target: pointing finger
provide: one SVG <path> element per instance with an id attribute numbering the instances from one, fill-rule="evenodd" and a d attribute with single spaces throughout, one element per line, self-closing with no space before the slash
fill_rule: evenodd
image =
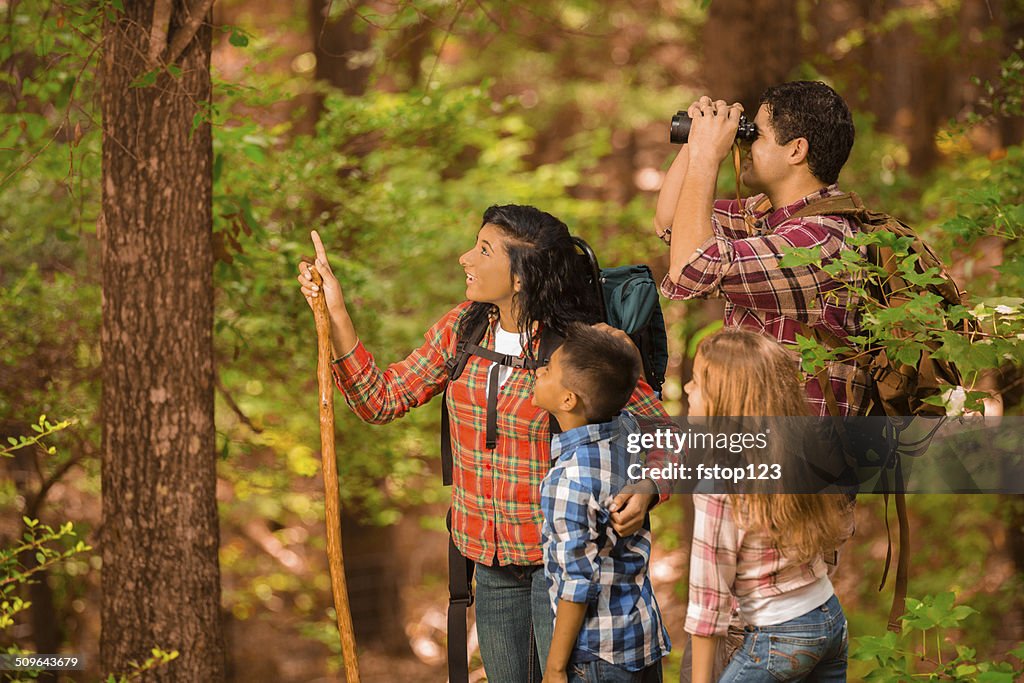
<path id="1" fill-rule="evenodd" d="M 322 242 L 318 232 L 314 230 L 310 233 L 315 249 L 318 260 L 327 263 L 327 256 Z"/>

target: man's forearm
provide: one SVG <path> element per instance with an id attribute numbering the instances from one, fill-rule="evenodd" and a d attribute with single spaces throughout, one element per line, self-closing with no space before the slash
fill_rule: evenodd
<path id="1" fill-rule="evenodd" d="M 587 609 L 587 603 L 574 603 L 560 598 L 557 609 L 553 637 L 546 665 L 547 670 L 560 672 L 566 670 L 581 629 Z"/>
<path id="2" fill-rule="evenodd" d="M 687 169 L 689 154 L 687 145 L 683 145 L 666 174 L 658 196 L 655 215 L 655 229 L 661 231 L 671 226 Z"/>
<path id="3" fill-rule="evenodd" d="M 720 162 L 709 160 L 705 158 L 690 158 L 672 223 L 673 229 L 671 244 L 669 275 L 673 282 L 677 282 L 684 265 L 690 261 L 698 247 L 713 235 L 711 220 L 712 210 Z"/>

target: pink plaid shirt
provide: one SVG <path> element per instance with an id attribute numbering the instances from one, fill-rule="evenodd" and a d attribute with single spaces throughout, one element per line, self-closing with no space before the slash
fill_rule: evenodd
<path id="1" fill-rule="evenodd" d="M 792 214 L 816 199 L 842 194 L 834 183 L 781 209 L 756 211 L 766 198 L 763 193 L 738 202 L 734 200 L 716 200 L 712 216 L 713 236 L 700 246 L 674 282 L 667 275 L 661 285 L 662 293 L 672 299 L 722 297 L 726 300 L 725 325 L 753 330 L 787 344 L 795 344 L 801 323 L 826 330 L 842 340 L 860 330 L 855 310 L 858 303 L 839 282 L 814 265 L 780 269 L 778 264 L 788 247 L 820 247 L 823 262 L 839 257 L 843 251 L 853 249 L 845 240 L 853 234 L 855 224 L 846 218 L 835 216 L 814 216 L 791 219 Z M 851 364 L 832 362 L 826 371 L 842 415 L 859 414 L 865 409 L 869 379 L 865 373 Z M 819 416 L 828 416 L 828 409 L 818 380 L 812 376 L 805 385 L 809 402 Z M 756 232 L 749 234 L 743 215 L 749 215 Z"/>
<path id="2" fill-rule="evenodd" d="M 787 557 L 763 533 L 746 531 L 736 524 L 729 494 L 694 494 L 694 535 L 691 550 L 688 607 L 684 628 L 688 633 L 708 637 L 725 635 L 729 626 L 734 596 L 738 601 L 784 595 L 805 587 L 827 576 L 829 568 L 822 555 L 809 562 L 798 563 Z M 848 530 L 852 534 L 852 513 Z"/>

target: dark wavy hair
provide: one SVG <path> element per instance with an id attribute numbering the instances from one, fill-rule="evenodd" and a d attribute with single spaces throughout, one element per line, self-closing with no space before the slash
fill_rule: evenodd
<path id="1" fill-rule="evenodd" d="M 827 184 L 835 183 L 843 166 L 847 161 L 854 142 L 855 130 L 850 110 L 843 98 L 825 83 L 814 81 L 793 81 L 770 87 L 761 96 L 760 103 L 766 106 L 778 145 L 783 145 L 796 138 L 804 137 L 808 143 L 807 161 L 811 173 L 819 180 Z"/>
<path id="2" fill-rule="evenodd" d="M 488 208 L 484 213 L 481 225 L 491 224 L 497 226 L 508 240 L 506 244 L 510 263 L 510 281 L 519 278 L 521 287 L 512 300 L 518 328 L 528 336 L 524 348 L 527 355 L 532 357 L 536 323 L 552 329 L 563 337 L 573 321 L 592 324 L 600 321 L 599 295 L 589 276 L 583 256 L 576 249 L 567 226 L 557 218 L 532 206 L 518 205 L 496 205 Z M 460 321 L 458 334 L 472 329 L 495 309 L 493 304 L 474 302 Z"/>

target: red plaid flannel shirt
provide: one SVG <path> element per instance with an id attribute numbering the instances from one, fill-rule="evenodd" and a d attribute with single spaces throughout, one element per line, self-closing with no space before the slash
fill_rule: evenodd
<path id="1" fill-rule="evenodd" d="M 661 284 L 662 293 L 672 299 L 689 299 L 721 296 L 726 300 L 725 325 L 746 328 L 766 335 L 786 344 L 795 344 L 797 334 L 801 333 L 800 323 L 826 330 L 842 340 L 860 330 L 856 310 L 857 302 L 839 282 L 814 265 L 780 269 L 778 264 L 788 247 L 818 247 L 825 262 L 852 248 L 845 240 L 853 234 L 855 224 L 848 219 L 836 216 L 814 216 L 791 219 L 792 214 L 816 199 L 842 194 L 834 183 L 781 209 L 756 211 L 766 198 L 762 193 L 741 201 L 717 200 L 712 213 L 713 236 L 700 246 L 674 282 L 668 275 Z M 850 363 L 831 362 L 826 371 L 841 414 L 861 414 L 867 401 L 869 380 L 865 372 Z M 805 385 L 809 402 L 821 417 L 829 414 L 819 381 L 812 376 Z M 745 225 L 744 215 L 749 215 L 756 231 L 752 236 Z"/>
<path id="2" fill-rule="evenodd" d="M 551 467 L 549 413 L 531 404 L 535 378 L 532 371 L 514 368 L 498 395 L 497 448 L 486 449 L 486 384 L 491 361 L 471 355 L 461 376 L 450 387 L 447 395 L 453 447 L 452 534 L 456 546 L 468 558 L 483 564 L 531 565 L 543 562 L 541 530 L 540 483 Z M 448 382 L 447 360 L 456 353 L 456 322 L 469 306 L 467 301 L 443 316 L 425 335 L 425 343 L 404 359 L 381 371 L 361 342 L 333 364 L 335 380 L 351 409 L 364 421 L 376 424 L 388 423 L 443 392 Z M 649 386 L 641 379 L 627 407 L 635 416 L 650 416 L 656 422 L 671 423 Z M 488 329 L 479 345 L 493 350 L 495 341 L 493 326 Z"/>

